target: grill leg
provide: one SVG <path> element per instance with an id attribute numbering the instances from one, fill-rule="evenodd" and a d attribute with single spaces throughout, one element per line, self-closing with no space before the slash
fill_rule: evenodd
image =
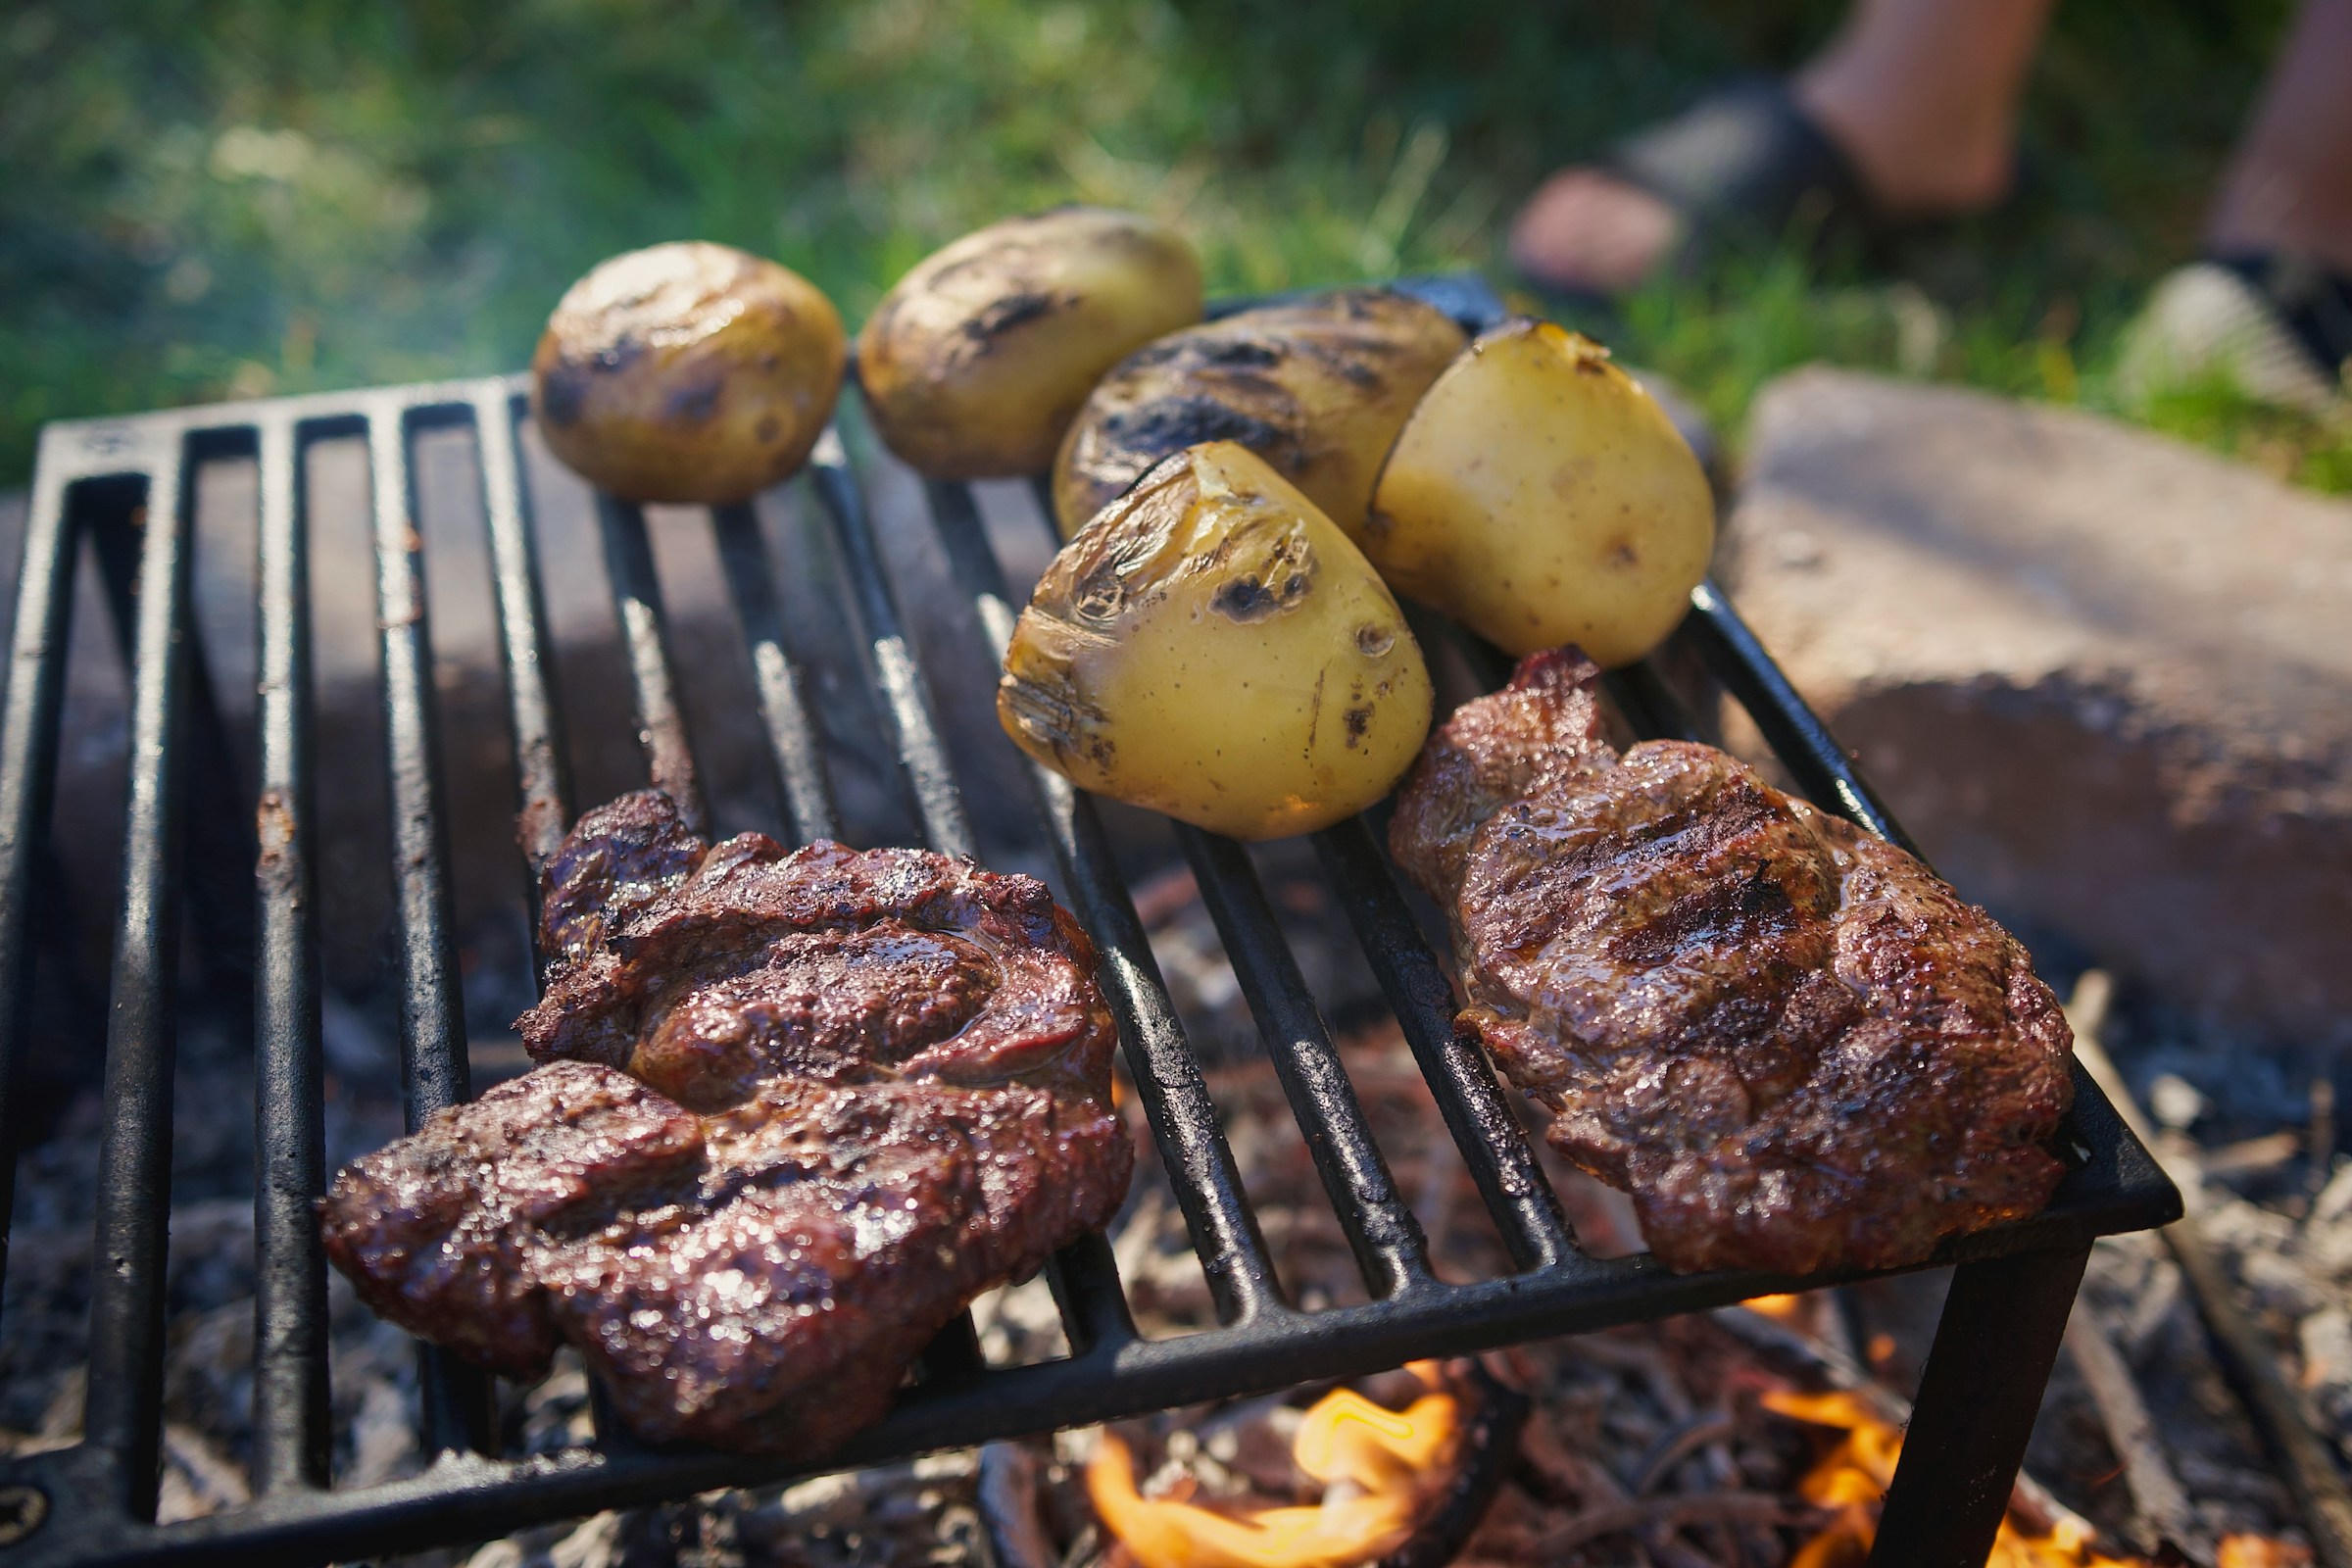
<path id="1" fill-rule="evenodd" d="M 2086 1250 L 2026 1254 L 1960 1265 L 1954 1273 L 1895 1476 L 1888 1490 L 1870 1563 L 1876 1568 L 1983 1568 L 1991 1550 L 2089 1253 Z"/>

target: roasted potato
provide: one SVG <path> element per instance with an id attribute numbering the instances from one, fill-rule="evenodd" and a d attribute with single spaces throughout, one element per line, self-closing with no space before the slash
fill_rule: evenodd
<path id="1" fill-rule="evenodd" d="M 1410 296 L 1384 289 L 1352 289 L 1247 312 L 1163 338 L 1132 354 L 1098 385 L 1073 423 L 1054 464 L 1054 494 L 1057 522 L 1066 539 L 1162 459 L 1196 442 L 1235 440 L 1262 457 L 1352 537 L 1361 530 L 1380 465 L 1419 397 L 1464 345 L 1464 333 L 1443 311 Z"/>
<path id="2" fill-rule="evenodd" d="M 1103 209 L 1071 207 L 1000 221 L 958 240 L 920 263 L 887 293 L 858 337 L 858 374 L 876 428 L 893 453 L 931 477 L 970 479 L 1045 472 L 1071 418 L 1102 373 L 1136 347 L 1200 318 L 1203 288 L 1198 260 L 1183 239 L 1166 226 L 1137 215 Z"/>
<path id="3" fill-rule="evenodd" d="M 1304 496 L 1249 450 L 1228 441 L 1200 444 L 1162 463 L 1067 544 L 1049 567 L 1014 631 L 999 692 L 999 718 L 1018 746 L 1086 788 L 1247 840 L 1308 832 L 1354 814 L 1383 796 L 1413 760 L 1429 725 L 1433 691 L 1421 653 L 1394 598 L 1351 542 Z"/>
<path id="4" fill-rule="evenodd" d="M 1441 609 L 1514 655 L 1574 641 L 1604 666 L 1630 663 L 1677 625 L 1707 566 L 1715 531 L 1712 497 L 1701 466 L 1659 406 L 1592 340 L 1549 323 L 1521 318 L 1483 333 L 1437 380 L 1408 420 L 1381 473 L 1363 541 L 1365 552 L 1394 589 Z"/>
<path id="5" fill-rule="evenodd" d="M 564 294 L 534 354 L 534 409 L 548 444 L 558 457 L 599 488 L 636 502 L 713 504 L 740 501 L 791 474 L 805 461 L 833 410 L 846 366 L 847 338 L 835 308 L 811 283 L 779 265 L 716 243 L 676 242 L 628 253 L 601 263 Z"/>

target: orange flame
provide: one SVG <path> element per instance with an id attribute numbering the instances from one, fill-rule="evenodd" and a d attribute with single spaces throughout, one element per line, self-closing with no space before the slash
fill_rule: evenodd
<path id="1" fill-rule="evenodd" d="M 1298 1469 L 1325 1486 L 1320 1504 L 1262 1508 L 1234 1516 L 1176 1499 L 1146 1499 L 1137 1490 L 1129 1448 L 1106 1429 L 1087 1471 L 1087 1486 L 1098 1515 L 1144 1568 L 1343 1568 L 1381 1557 L 1409 1538 L 1424 1494 L 1448 1474 L 1461 1434 L 1457 1401 L 1441 1390 L 1436 1362 L 1419 1362 L 1410 1368 L 1431 1391 L 1400 1412 L 1387 1409 L 1347 1389 L 1336 1390 L 1309 1407 L 1292 1444 Z"/>
<path id="2" fill-rule="evenodd" d="M 1893 1476 L 1902 1446 L 1898 1429 L 1875 1416 L 1860 1397 L 1847 1392 L 1814 1395 L 1775 1392 L 1762 1396 L 1763 1406 L 1790 1419 L 1844 1431 L 1845 1437 L 1798 1485 L 1802 1496 L 1833 1513 L 1829 1523 L 1791 1557 L 1788 1568 L 1861 1568 L 1874 1543 L 1882 1497 Z M 2062 1521 L 2047 1534 L 2032 1534 L 2004 1518 L 1986 1568 L 2148 1568 L 2143 1559 L 2113 1557 L 2094 1551 L 2074 1521 Z"/>
<path id="3" fill-rule="evenodd" d="M 1798 1295 L 1775 1294 L 1748 1298 L 1740 1303 L 1746 1308 L 1783 1323 L 1790 1322 L 1798 1316 L 1802 1305 L 1802 1299 Z"/>

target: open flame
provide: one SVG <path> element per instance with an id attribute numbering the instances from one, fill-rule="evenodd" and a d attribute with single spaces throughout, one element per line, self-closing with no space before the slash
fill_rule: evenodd
<path id="1" fill-rule="evenodd" d="M 1788 1568 L 1861 1568 L 1874 1542 L 1882 1498 L 1892 1477 L 1902 1447 L 1898 1429 L 1875 1415 L 1858 1396 L 1841 1392 L 1815 1395 L 1772 1391 L 1762 1396 L 1764 1407 L 1791 1419 L 1843 1431 L 1845 1437 L 1798 1484 L 1805 1499 L 1831 1512 L 1831 1520 L 1789 1559 Z M 2003 1521 L 1986 1568 L 2147 1568 L 2144 1559 L 2112 1557 L 2094 1550 L 2073 1521 L 2061 1521 L 2048 1533 L 2030 1533 L 2010 1517 Z"/>
<path id="2" fill-rule="evenodd" d="M 1423 1501 L 1448 1480 L 1464 1430 L 1457 1399 L 1443 1388 L 1437 1362 L 1416 1362 L 1410 1369 L 1429 1391 L 1400 1412 L 1377 1404 L 1348 1389 L 1336 1390 L 1308 1408 L 1293 1441 L 1293 1459 L 1300 1471 L 1324 1487 L 1319 1503 L 1222 1512 L 1179 1498 L 1146 1498 L 1138 1492 L 1129 1447 L 1106 1429 L 1087 1470 L 1087 1487 L 1099 1518 L 1144 1568 L 1344 1568 L 1382 1557 L 1410 1538 Z"/>

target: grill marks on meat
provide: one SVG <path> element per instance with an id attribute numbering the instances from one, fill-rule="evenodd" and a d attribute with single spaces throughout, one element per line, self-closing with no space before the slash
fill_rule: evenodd
<path id="1" fill-rule="evenodd" d="M 1633 1195 L 1648 1245 L 1670 1268 L 1758 1267 L 1792 1273 L 1918 1262 L 1946 1236 L 2028 1215 L 2046 1202 L 2063 1169 L 2045 1148 L 2070 1102 L 2071 1032 L 2021 945 L 1911 857 L 1765 784 L 1750 768 L 1709 746 L 1648 741 L 1619 757 L 1601 736 L 1594 693 L 1598 670 L 1571 649 L 1531 656 L 1505 691 L 1466 704 L 1431 741 L 1401 796 L 1391 833 L 1396 859 L 1448 911 L 1469 1004 L 1459 1016 L 1512 1081 L 1554 1112 L 1548 1138 L 1581 1166 Z"/>
<path id="2" fill-rule="evenodd" d="M 879 1073 L 979 1085 L 1038 1071 L 1101 1089 L 1114 1033 L 1092 976 L 1092 944 L 1034 879 L 992 875 L 935 854 L 898 850 L 860 853 L 823 842 L 787 856 L 771 839 L 746 834 L 670 872 L 665 887 L 597 948 L 562 971 L 518 1028 L 535 1059 L 586 1059 L 624 1069 L 696 1109 L 715 1110 L 742 1101 L 757 1083 L 777 1073 L 832 1080 Z M 634 842 L 657 838 L 653 824 L 632 813 L 622 820 L 631 848 L 584 865 L 593 878 L 644 859 Z M 550 911 L 564 895 L 561 856 L 551 871 Z M 572 838 L 602 826 L 593 812 Z"/>
<path id="3" fill-rule="evenodd" d="M 568 1063 L 501 1084 L 467 1106 L 438 1112 L 420 1131 L 344 1168 L 324 1203 L 329 1254 L 377 1312 L 494 1370 L 530 1377 L 544 1369 L 559 1343 L 536 1267 L 544 1245 L 574 1211 L 612 1208 L 627 1192 L 689 1182 L 702 1165 L 703 1138 L 699 1120 L 622 1074 Z"/>
<path id="4" fill-rule="evenodd" d="M 708 847 L 685 831 L 666 798 L 645 791 L 586 815 L 549 865 L 543 900 L 542 949 L 564 956 L 543 1001 L 518 1024 L 539 1066 L 345 1169 L 322 1206 L 329 1254 L 380 1314 L 502 1373 L 536 1376 L 561 1342 L 575 1345 L 635 1431 L 764 1453 L 813 1456 L 881 1415 L 922 1347 L 983 1289 L 1040 1268 L 1052 1251 L 1107 1221 L 1126 1192 L 1133 1151 L 1107 1094 L 1114 1025 L 1092 980 L 1092 945 L 1040 884 L 915 850 L 852 851 L 824 842 L 791 854 L 758 834 Z"/>

